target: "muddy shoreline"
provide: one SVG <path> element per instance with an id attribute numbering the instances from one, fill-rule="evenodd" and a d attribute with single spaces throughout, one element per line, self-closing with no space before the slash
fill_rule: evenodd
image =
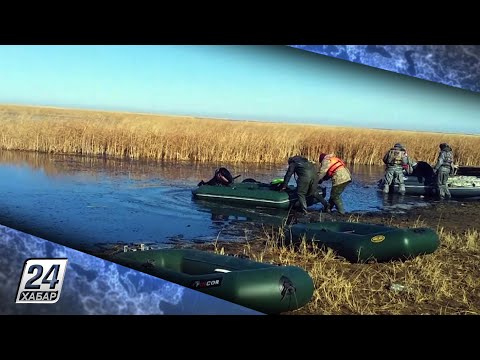
<path id="1" fill-rule="evenodd" d="M 467 315 L 480 314 L 480 269 L 478 265 L 480 259 L 479 226 L 478 216 L 480 208 L 480 201 L 444 201 L 431 203 L 424 207 L 415 207 L 401 212 L 389 211 L 371 213 L 351 213 L 347 215 L 310 213 L 307 218 L 300 218 L 300 222 L 322 221 L 354 221 L 398 227 L 429 227 L 439 234 L 441 245 L 434 253 L 402 261 L 363 264 L 359 263 L 350 263 L 333 253 L 307 248 L 293 248 L 280 246 L 274 229 L 258 225 L 258 233 L 252 233 L 248 242 L 238 243 L 231 243 L 220 240 L 214 243 L 195 245 L 197 249 L 247 257 L 255 261 L 269 262 L 281 265 L 292 265 L 301 267 L 308 271 L 314 282 L 315 290 L 311 301 L 303 308 L 283 314 L 335 314 L 340 315 L 365 314 L 402 315 L 423 314 L 436 314 Z M 392 290 L 393 284 L 407 290 L 397 292 Z"/>
<path id="2" fill-rule="evenodd" d="M 364 222 L 384 224 L 389 224 L 401 227 L 426 226 L 438 231 L 443 228 L 444 231 L 460 234 L 469 230 L 478 230 L 480 223 L 479 219 L 480 211 L 480 201 L 464 201 L 449 200 L 434 202 L 424 207 L 414 207 L 401 213 L 391 211 L 359 213 L 351 213 L 343 217 L 358 217 L 358 222 Z"/>
<path id="3" fill-rule="evenodd" d="M 480 231 L 480 201 L 467 201 L 445 200 L 443 201 L 436 201 L 420 207 L 413 207 L 403 211 L 393 210 L 388 210 L 372 212 L 352 212 L 342 215 L 337 213 L 327 214 L 316 211 L 312 211 L 307 215 L 303 215 L 297 218 L 294 213 L 288 221 L 289 224 L 314 222 L 321 221 L 349 221 L 374 224 L 380 224 L 395 227 L 409 228 L 416 227 L 427 227 L 439 232 L 441 231 L 455 235 L 461 235 L 473 230 Z M 193 244 L 193 247 L 204 250 L 214 250 L 214 247 L 223 247 L 226 252 L 234 254 L 240 252 L 243 248 L 246 242 L 234 242 L 222 241 L 221 235 L 216 243 Z M 263 243 L 260 239 L 264 237 L 265 232 L 272 225 L 256 224 L 252 226 L 250 223 L 249 229 L 250 233 L 249 240 L 249 245 L 260 250 Z"/>

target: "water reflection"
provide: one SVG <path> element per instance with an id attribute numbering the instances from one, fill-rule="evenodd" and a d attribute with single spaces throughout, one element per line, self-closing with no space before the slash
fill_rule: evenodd
<path id="1" fill-rule="evenodd" d="M 423 197 L 417 196 L 402 195 L 396 192 L 386 194 L 378 190 L 378 196 L 382 198 L 382 206 L 379 210 L 387 210 L 393 212 L 397 212 L 401 213 L 406 211 L 414 207 L 423 206 L 427 206 L 432 201 L 428 199 L 426 201 Z"/>
<path id="2" fill-rule="evenodd" d="M 215 169 L 221 166 L 227 167 L 234 176 L 241 175 L 238 182 L 249 177 L 266 183 L 285 174 L 286 165 L 218 164 L 184 163 L 163 163 L 119 160 L 96 157 L 28 153 L 24 152 L 0 151 L 0 186 L 2 197 L 0 209 L 0 223 L 42 237 L 82 250 L 94 244 L 105 243 L 136 243 L 140 242 L 160 244 L 188 241 L 213 241 L 219 236 L 225 240 L 243 240 L 252 225 L 263 223 L 276 226 L 283 225 L 289 214 L 283 210 L 234 206 L 224 203 L 212 203 L 193 200 L 191 192 L 199 181 L 211 179 Z M 378 211 L 396 202 L 402 204 L 398 198 L 384 199 L 377 191 L 376 182 L 383 174 L 383 167 L 356 166 L 352 168 L 353 180 L 342 195 L 347 211 Z M 312 206 L 311 211 L 319 210 L 323 207 L 319 204 Z M 330 191 L 331 184 L 327 182 L 327 197 Z"/>
<path id="3" fill-rule="evenodd" d="M 42 171 L 49 176 L 88 174 L 95 177 L 101 174 L 107 174 L 111 176 L 126 176 L 133 179 L 161 178 L 165 180 L 178 181 L 197 183 L 202 179 L 210 179 L 216 169 L 222 166 L 227 167 L 235 176 L 240 175 L 239 180 L 254 176 L 258 181 L 270 181 L 272 176 L 276 177 L 283 176 L 283 166 L 267 164 L 248 164 L 226 163 L 208 164 L 189 162 L 179 162 L 175 163 L 167 162 L 143 161 L 123 159 L 112 159 L 104 157 L 97 157 L 70 155 L 47 154 L 28 152 L 0 150 L 0 164 L 8 164 L 18 166 L 27 166 L 32 169 Z"/>
<path id="4" fill-rule="evenodd" d="M 281 226 L 286 222 L 290 214 L 288 210 L 277 209 L 258 207 L 248 207 L 244 205 L 228 205 L 216 202 L 211 202 L 200 200 L 194 200 L 196 204 L 201 210 L 211 214 L 211 218 L 212 222 L 216 222 L 218 224 L 223 224 L 227 222 L 233 223 L 241 221 L 250 221 L 258 223 L 262 223 Z"/>

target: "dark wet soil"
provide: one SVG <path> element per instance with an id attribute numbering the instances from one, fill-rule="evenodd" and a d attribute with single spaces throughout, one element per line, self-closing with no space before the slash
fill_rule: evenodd
<path id="1" fill-rule="evenodd" d="M 462 234 L 468 231 L 480 229 L 480 201 L 466 201 L 464 202 L 452 200 L 454 201 L 442 201 L 434 202 L 422 207 L 414 207 L 404 211 L 400 212 L 396 210 L 377 212 L 353 212 L 342 215 L 335 212 L 331 214 L 320 213 L 312 210 L 308 215 L 304 215 L 297 217 L 294 213 L 290 219 L 290 223 L 305 223 L 319 221 L 357 221 L 363 223 L 380 224 L 397 227 L 428 227 L 437 231 L 442 229 L 455 235 Z M 225 252 L 231 254 L 240 254 L 243 250 L 245 244 L 241 242 L 234 243 L 218 240 L 220 241 L 216 244 L 217 248 L 223 247 Z M 255 238 L 255 234 L 264 239 L 265 225 L 258 224 L 256 229 L 251 229 L 250 239 Z M 205 250 L 214 250 L 215 245 L 211 244 L 196 244 L 194 247 Z M 257 243 L 254 241 L 248 244 L 254 248 L 258 246 L 258 251 L 262 250 L 264 244 L 261 240 Z"/>
<path id="2" fill-rule="evenodd" d="M 362 286 L 354 288 L 354 296 L 358 304 L 363 304 L 365 313 L 392 315 L 397 314 L 409 315 L 414 314 L 479 314 L 480 304 L 478 281 L 471 280 L 480 277 L 478 264 L 479 258 L 478 251 L 474 251 L 442 245 L 431 260 L 426 262 L 407 261 L 401 264 L 385 263 L 358 264 L 345 262 L 341 258 L 324 262 L 324 267 L 342 274 L 342 279 Z M 444 201 L 431 203 L 423 207 L 414 207 L 401 212 L 397 210 L 367 213 L 333 214 L 321 214 L 313 212 L 306 216 L 292 220 L 299 222 L 309 222 L 321 220 L 353 221 L 399 227 L 428 227 L 438 231 L 448 232 L 460 239 L 466 231 L 479 230 L 480 201 Z M 279 264 L 280 252 L 270 249 L 266 253 L 267 243 L 265 239 L 264 229 L 258 229 L 258 240 L 249 241 L 247 253 L 253 256 L 264 253 L 263 261 Z M 195 247 L 208 251 L 222 251 L 226 254 L 240 256 L 245 252 L 245 244 L 219 241 L 215 244 L 202 244 Z M 318 293 L 312 303 L 298 310 L 283 314 L 322 314 L 331 313 L 328 303 Z M 391 279 L 405 286 L 408 290 L 394 298 L 390 296 Z M 298 265 L 308 270 L 312 268 L 315 261 L 322 261 L 322 257 L 300 258 Z M 335 310 L 334 314 L 357 314 L 359 309 L 352 309 L 345 305 L 344 308 Z M 440 294 L 437 286 L 441 283 L 449 289 L 447 295 Z M 435 297 L 429 293 L 433 288 L 437 291 Z M 321 284 L 325 279 L 317 278 L 315 282 Z M 380 274 L 381 276 L 369 276 L 372 274 Z M 362 271 L 367 267 L 370 271 Z M 417 282 L 423 285 L 417 287 Z"/>
<path id="3" fill-rule="evenodd" d="M 445 231 L 457 234 L 462 233 L 468 230 L 479 229 L 480 225 L 480 200 L 474 201 L 467 201 L 446 200 L 430 202 L 418 207 L 409 207 L 403 210 L 395 209 L 371 212 L 365 212 L 361 211 L 348 213 L 343 215 L 335 212 L 331 213 L 321 213 L 317 211 L 312 211 L 307 215 L 303 215 L 297 216 L 296 212 L 290 216 L 289 223 L 304 223 L 320 221 L 350 221 L 375 224 L 381 224 L 389 226 L 408 227 L 428 227 L 438 231 L 442 229 Z"/>
<path id="4" fill-rule="evenodd" d="M 442 228 L 446 231 L 454 233 L 462 233 L 468 230 L 479 229 L 480 221 L 480 201 L 471 201 L 467 202 L 453 201 L 446 201 L 442 202 L 438 201 L 426 207 L 415 207 L 408 210 L 403 213 L 383 212 L 358 214 L 358 222 L 365 222 L 397 225 L 402 227 L 425 226 L 437 230 Z M 349 216 L 357 216 L 353 214 Z"/>

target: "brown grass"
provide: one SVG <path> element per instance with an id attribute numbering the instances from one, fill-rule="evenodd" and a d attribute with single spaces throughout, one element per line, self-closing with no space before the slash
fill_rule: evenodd
<path id="1" fill-rule="evenodd" d="M 30 151 L 67 154 L 100 155 L 117 158 L 146 159 L 161 161 L 284 163 L 289 156 L 300 153 L 315 161 L 321 152 L 335 153 L 350 164 L 381 165 L 384 153 L 396 142 L 403 142 L 408 148 L 409 154 L 416 159 L 434 163 L 438 154 L 438 143 L 447 142 L 454 148 L 457 161 L 460 165 L 475 166 L 480 165 L 480 136 L 363 129 L 340 127 L 253 122 L 139 114 L 3 105 L 0 109 L 1 126 L 0 149 Z"/>
<path id="2" fill-rule="evenodd" d="M 480 262 L 480 233 L 474 229 L 462 234 L 447 233 L 440 229 L 441 246 L 435 253 L 404 261 L 398 261 L 386 263 L 352 264 L 336 256 L 332 250 L 319 248 L 303 241 L 299 247 L 284 245 L 283 230 L 270 228 L 257 238 L 241 245 L 215 242 L 207 247 L 211 251 L 223 253 L 241 253 L 256 261 L 298 266 L 306 269 L 314 281 L 315 287 L 314 295 L 309 303 L 301 309 L 291 312 L 293 314 L 361 314 L 365 315 L 382 314 L 394 315 L 399 314 L 480 314 L 480 270 L 478 266 Z M 394 290 L 395 285 L 403 285 L 403 290 Z"/>

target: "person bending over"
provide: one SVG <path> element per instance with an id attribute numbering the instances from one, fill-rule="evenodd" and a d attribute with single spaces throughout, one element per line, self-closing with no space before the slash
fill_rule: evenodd
<path id="1" fill-rule="evenodd" d="M 293 174 L 297 176 L 296 180 L 297 182 L 297 190 L 298 202 L 303 213 L 308 213 L 307 208 L 307 203 L 306 198 L 312 196 L 320 202 L 324 207 L 325 211 L 328 211 L 328 203 L 318 191 L 318 186 L 319 180 L 314 163 L 311 162 L 303 156 L 293 156 L 288 159 L 288 168 L 284 178 L 281 190 L 285 190 Z"/>
<path id="2" fill-rule="evenodd" d="M 345 211 L 341 195 L 345 189 L 352 180 L 351 174 L 344 162 L 333 154 L 328 154 L 322 153 L 319 158 L 320 164 L 319 177 L 320 183 L 326 180 L 332 180 L 332 187 L 329 200 L 329 209 L 332 210 L 335 206 L 340 214 L 345 214 Z"/>

